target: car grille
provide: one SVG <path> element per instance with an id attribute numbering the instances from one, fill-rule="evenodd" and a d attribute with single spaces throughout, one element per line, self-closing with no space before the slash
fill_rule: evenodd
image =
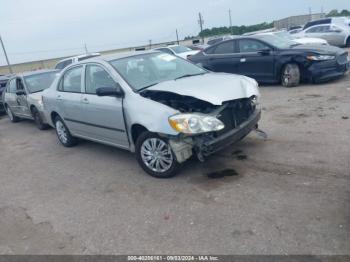
<path id="1" fill-rule="evenodd" d="M 235 128 L 247 120 L 254 112 L 256 108 L 256 105 L 252 102 L 251 98 L 245 98 L 243 99 L 239 99 L 227 102 L 226 103 L 227 105 L 224 110 L 221 111 L 218 117 L 218 119 L 219 119 L 224 123 L 225 127 L 224 129 L 217 132 L 216 133 L 217 137 L 228 132 Z"/>
<path id="2" fill-rule="evenodd" d="M 338 56 L 337 59 L 338 64 L 344 64 L 348 62 L 348 53 L 344 53 L 344 54 Z"/>

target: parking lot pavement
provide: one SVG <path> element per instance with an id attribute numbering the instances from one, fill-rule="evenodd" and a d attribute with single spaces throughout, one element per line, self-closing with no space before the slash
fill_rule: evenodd
<path id="1" fill-rule="evenodd" d="M 4 115 L 0 120 L 0 253 L 5 254 L 162 254 L 166 253 L 257 254 L 350 254 L 350 248 L 350 102 L 350 75 L 332 83 L 317 85 L 306 85 L 289 89 L 278 86 L 262 87 L 263 118 L 260 127 L 269 135 L 266 140 L 254 133 L 238 144 L 214 156 L 202 164 L 194 160 L 186 164 L 180 174 L 173 179 L 159 180 L 146 175 L 138 166 L 132 154 L 118 149 L 90 142 L 82 142 L 74 148 L 64 148 L 58 142 L 54 130 L 40 131 L 28 120 L 13 125 Z M 227 175 L 216 179 L 208 178 L 214 171 L 216 176 Z"/>

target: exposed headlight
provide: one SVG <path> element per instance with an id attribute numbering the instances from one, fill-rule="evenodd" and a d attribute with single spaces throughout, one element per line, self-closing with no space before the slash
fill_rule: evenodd
<path id="1" fill-rule="evenodd" d="M 335 59 L 335 56 L 331 55 L 309 55 L 311 56 L 307 56 L 308 61 L 309 60 L 318 61 L 331 60 Z"/>
<path id="2" fill-rule="evenodd" d="M 179 114 L 169 117 L 169 123 L 172 128 L 178 132 L 189 134 L 195 134 L 216 131 L 218 131 L 224 128 L 224 124 L 218 119 L 216 117 L 198 114 Z"/>
<path id="3" fill-rule="evenodd" d="M 254 95 L 250 97 L 251 103 L 256 106 L 260 104 L 260 101 L 259 96 Z"/>

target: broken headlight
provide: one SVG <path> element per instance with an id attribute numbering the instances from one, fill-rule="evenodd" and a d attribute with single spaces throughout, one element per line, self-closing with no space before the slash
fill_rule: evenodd
<path id="1" fill-rule="evenodd" d="M 169 123 L 172 128 L 178 132 L 189 134 L 195 134 L 216 131 L 218 131 L 224 128 L 224 124 L 220 120 L 215 117 L 206 115 L 198 114 L 178 114 L 173 116 L 169 117 Z"/>

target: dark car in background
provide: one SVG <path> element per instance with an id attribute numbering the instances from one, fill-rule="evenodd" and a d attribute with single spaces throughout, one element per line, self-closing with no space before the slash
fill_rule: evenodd
<path id="1" fill-rule="evenodd" d="M 255 35 L 257 36 L 241 37 L 221 42 L 206 49 L 196 55 L 190 57 L 191 61 L 209 70 L 216 72 L 236 73 L 251 77 L 262 83 L 277 83 L 281 82 L 283 86 L 288 87 L 297 86 L 301 81 L 314 82 L 326 81 L 338 77 L 342 76 L 349 70 L 349 60 L 347 51 L 333 46 L 320 46 L 302 45 L 290 40 L 277 37 L 273 35 Z"/>
<path id="2" fill-rule="evenodd" d="M 3 103 L 3 96 L 2 96 L 4 91 L 6 87 L 6 85 L 8 81 L 13 75 L 1 75 L 0 78 L 0 113 L 4 113 L 5 111 L 5 109 Z"/>

